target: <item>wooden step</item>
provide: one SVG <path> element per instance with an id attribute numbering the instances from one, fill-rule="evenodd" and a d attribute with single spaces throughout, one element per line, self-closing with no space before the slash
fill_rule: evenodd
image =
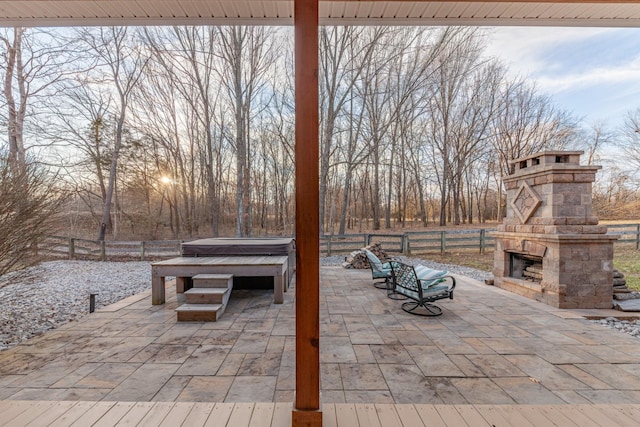
<path id="1" fill-rule="evenodd" d="M 194 288 L 227 288 L 231 289 L 233 285 L 233 274 L 199 274 L 192 277 L 193 285 Z"/>
<path id="2" fill-rule="evenodd" d="M 228 302 L 231 291 L 229 288 L 191 288 L 184 293 L 185 297 L 185 302 L 188 304 L 221 304 L 225 305 Z"/>
<path id="3" fill-rule="evenodd" d="M 175 309 L 178 321 L 191 321 L 200 322 L 215 321 L 221 317 L 225 309 L 225 306 L 221 304 L 184 304 Z"/>

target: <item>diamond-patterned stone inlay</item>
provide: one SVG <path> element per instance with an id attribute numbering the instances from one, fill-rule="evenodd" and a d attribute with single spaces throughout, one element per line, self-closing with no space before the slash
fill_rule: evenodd
<path id="1" fill-rule="evenodd" d="M 529 218 L 533 215 L 538 207 L 542 202 L 541 198 L 538 195 L 525 181 L 519 189 L 511 203 L 511 205 L 518 216 L 522 224 L 526 223 Z"/>

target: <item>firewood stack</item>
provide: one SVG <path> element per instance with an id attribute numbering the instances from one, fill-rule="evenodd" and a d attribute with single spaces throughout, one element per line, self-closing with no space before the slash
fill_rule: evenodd
<path id="1" fill-rule="evenodd" d="M 362 249 L 351 252 L 346 258 L 345 261 L 342 265 L 343 268 L 352 269 L 368 269 L 370 268 L 368 260 L 363 250 Z M 378 257 L 382 262 L 386 262 L 389 258 L 387 254 L 383 250 L 380 243 L 375 243 L 363 248 L 370 251 Z"/>
<path id="2" fill-rule="evenodd" d="M 524 279 L 535 282 L 540 282 L 543 277 L 543 266 L 541 262 L 537 262 L 526 267 L 523 273 Z"/>

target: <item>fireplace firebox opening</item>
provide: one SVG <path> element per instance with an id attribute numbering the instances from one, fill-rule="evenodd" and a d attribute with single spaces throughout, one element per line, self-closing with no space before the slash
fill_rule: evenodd
<path id="1" fill-rule="evenodd" d="M 543 275 L 543 258 L 526 254 L 514 253 L 510 253 L 510 261 L 509 276 L 513 278 L 539 283 L 542 279 Z"/>

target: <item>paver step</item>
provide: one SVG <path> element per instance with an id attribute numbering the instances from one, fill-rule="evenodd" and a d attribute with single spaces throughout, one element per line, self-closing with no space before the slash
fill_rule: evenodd
<path id="1" fill-rule="evenodd" d="M 231 289 L 233 285 L 233 274 L 199 274 L 192 277 L 193 287 L 196 288 L 227 288 Z"/>
<path id="2" fill-rule="evenodd" d="M 221 304 L 183 304 L 175 309 L 178 321 L 194 321 L 198 322 L 215 321 L 221 317 L 225 309 L 225 305 Z"/>
<path id="3" fill-rule="evenodd" d="M 186 304 L 226 304 L 229 298 L 231 291 L 229 288 L 192 288 L 184 292 Z"/>

